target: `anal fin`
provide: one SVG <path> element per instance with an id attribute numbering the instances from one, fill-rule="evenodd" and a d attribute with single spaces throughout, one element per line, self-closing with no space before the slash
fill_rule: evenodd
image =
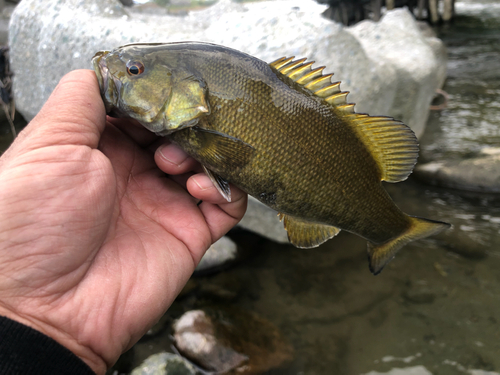
<path id="1" fill-rule="evenodd" d="M 283 220 L 285 229 L 287 230 L 289 241 L 295 246 L 299 248 L 311 248 L 316 247 L 337 235 L 340 231 L 340 229 L 332 226 L 310 222 L 280 213 L 279 216 L 280 220 Z"/>

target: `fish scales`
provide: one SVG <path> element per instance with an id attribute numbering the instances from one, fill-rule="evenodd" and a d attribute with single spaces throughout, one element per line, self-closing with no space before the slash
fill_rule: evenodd
<path id="1" fill-rule="evenodd" d="M 324 92 L 338 90 L 338 85 L 330 87 L 329 76 L 321 76 L 314 81 L 301 73 L 311 71 L 310 65 L 299 61 L 279 66 L 281 60 L 270 64 L 232 49 L 205 43 L 174 43 L 170 44 L 138 44 L 121 47 L 113 52 L 99 52 L 93 60 L 104 101 L 109 113 L 135 118 L 147 128 L 159 134 L 168 136 L 202 164 L 222 194 L 229 198 L 230 189 L 226 182 L 231 182 L 270 207 L 280 212 L 292 243 L 300 247 L 317 246 L 343 229 L 369 240 L 368 251 L 371 271 L 377 274 L 401 246 L 413 240 L 427 236 L 446 228 L 448 224 L 408 216 L 396 206 L 381 185 L 382 178 L 394 182 L 406 178 L 416 160 L 416 138 L 406 126 L 389 118 L 353 114 L 344 102 L 334 106 L 330 101 L 346 97 L 343 93 L 334 99 L 322 97 L 310 88 L 317 86 Z M 166 86 L 170 91 L 166 98 Z"/>
<path id="2" fill-rule="evenodd" d="M 380 180 L 375 163 L 361 143 L 333 112 L 333 108 L 318 101 L 312 96 L 298 95 L 285 83 L 276 80 L 275 98 L 271 97 L 271 91 L 266 83 L 244 79 L 230 66 L 224 65 L 220 68 L 211 70 L 203 76 L 209 87 L 213 87 L 225 92 L 237 86 L 237 92 L 253 93 L 251 97 L 247 94 L 245 99 L 220 99 L 217 91 L 210 90 L 209 95 L 212 112 L 208 117 L 206 126 L 239 139 L 253 146 L 257 151 L 253 159 L 237 172 L 217 170 L 218 174 L 239 186 L 245 186 L 248 193 L 260 200 L 260 194 L 264 191 L 277 197 L 274 204 L 265 203 L 281 212 L 332 225 L 354 232 L 375 243 L 386 242 L 407 225 L 405 216 L 394 205 L 384 190 L 378 188 Z M 342 197 L 350 196 L 360 202 L 365 212 L 362 216 L 354 207 L 346 206 Z M 357 140 L 360 149 L 355 153 L 349 152 L 349 147 Z M 172 135 L 177 142 L 182 143 L 182 132 Z M 276 170 L 284 171 L 279 179 L 267 177 L 275 175 Z M 358 185 L 356 189 L 349 189 L 350 182 L 355 180 Z M 280 112 L 276 111 L 276 102 L 281 103 Z M 388 210 L 380 210 L 381 203 L 386 206 Z M 311 195 L 310 191 L 317 191 L 318 195 Z M 270 69 L 266 63 L 261 69 Z M 353 171 L 351 165 L 360 166 Z M 244 110 L 240 112 L 240 106 L 245 106 Z M 339 161 L 332 164 L 332 158 Z M 374 192 L 379 194 L 374 198 Z"/>

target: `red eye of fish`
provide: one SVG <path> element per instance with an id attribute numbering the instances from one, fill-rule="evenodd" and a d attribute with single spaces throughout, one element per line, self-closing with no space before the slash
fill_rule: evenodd
<path id="1" fill-rule="evenodd" d="M 144 72 L 144 66 L 141 62 L 137 61 L 131 61 L 127 63 L 127 73 L 130 75 L 138 75 Z"/>

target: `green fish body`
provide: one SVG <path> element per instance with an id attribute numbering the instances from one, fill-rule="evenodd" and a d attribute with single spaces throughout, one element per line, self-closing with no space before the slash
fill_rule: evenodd
<path id="1" fill-rule="evenodd" d="M 347 92 L 341 92 L 339 82 L 331 82 L 331 75 L 322 75 L 323 67 L 312 69 L 312 62 L 282 58 L 268 64 L 252 56 L 221 46 L 204 43 L 187 42 L 164 44 L 136 44 L 124 46 L 110 52 L 99 52 L 93 60 L 103 98 L 109 114 L 134 118 L 151 131 L 169 137 L 203 165 L 206 172 L 223 195 L 230 201 L 230 182 L 280 213 L 290 240 L 297 247 L 308 248 L 318 246 L 343 229 L 367 239 L 371 271 L 377 275 L 402 246 L 411 241 L 429 236 L 447 228 L 449 224 L 408 216 L 397 207 L 382 186 L 381 181 L 396 182 L 406 179 L 411 172 L 418 156 L 418 145 L 414 133 L 404 124 L 387 117 L 372 117 L 354 112 L 354 105 L 346 102 Z"/>

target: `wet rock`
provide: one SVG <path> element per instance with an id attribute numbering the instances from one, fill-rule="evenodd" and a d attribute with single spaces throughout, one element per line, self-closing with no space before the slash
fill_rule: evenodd
<path id="1" fill-rule="evenodd" d="M 448 250 L 469 259 L 478 260 L 483 259 L 487 256 L 489 248 L 488 244 L 486 244 L 473 236 L 475 233 L 468 231 L 469 226 L 459 224 L 447 233 L 441 233 L 436 237 L 443 242 L 443 246 Z"/>
<path id="2" fill-rule="evenodd" d="M 429 291 L 425 290 L 408 290 L 403 293 L 403 297 L 406 301 L 417 304 L 429 304 L 433 303 L 436 297 L 437 296 L 433 293 Z"/>
<path id="3" fill-rule="evenodd" d="M 207 370 L 222 373 L 235 370 L 238 374 L 251 374 L 262 373 L 281 365 L 292 358 L 292 348 L 284 342 L 277 328 L 266 320 L 251 313 L 224 308 L 210 309 L 206 308 L 202 310 L 193 310 L 186 313 L 174 324 L 174 337 L 176 346 L 181 353 Z"/>
<path id="4" fill-rule="evenodd" d="M 208 299 L 223 302 L 227 302 L 236 299 L 242 291 L 244 287 L 241 280 L 235 275 L 231 273 L 219 273 L 217 275 L 200 279 L 200 285 L 198 291 L 198 296 L 202 299 Z"/>
<path id="5" fill-rule="evenodd" d="M 181 357 L 175 354 L 165 352 L 156 354 L 149 357 L 139 366 L 132 371 L 131 375 L 194 375 L 198 374 L 196 368 L 191 364 Z"/>
<path id="6" fill-rule="evenodd" d="M 500 192 L 500 149 L 494 148 L 483 149 L 478 156 L 463 160 L 457 161 L 440 161 L 417 165 L 414 173 L 419 178 L 436 185 L 470 191 L 496 193 Z"/>
<path id="7" fill-rule="evenodd" d="M 432 373 L 428 371 L 425 367 L 420 365 L 421 366 L 415 366 L 403 368 L 395 368 L 391 370 L 388 372 L 383 372 L 372 371 L 364 375 L 432 375 Z"/>
<path id="8" fill-rule="evenodd" d="M 238 251 L 238 247 L 232 240 L 227 237 L 222 237 L 209 248 L 205 254 L 196 268 L 196 272 L 201 273 L 212 272 L 226 267 L 237 260 Z"/>
<path id="9" fill-rule="evenodd" d="M 239 4 L 224 0 L 204 10 L 191 12 L 184 16 L 141 14 L 134 11 L 134 7 L 125 9 L 118 0 L 25 0 L 19 4 L 13 14 L 9 32 L 12 67 L 15 72 L 15 90 L 18 109 L 29 120 L 36 114 L 62 76 L 73 68 L 90 68 L 90 60 L 97 50 L 114 48 L 125 43 L 194 40 L 224 44 L 270 62 L 281 56 L 304 56 L 328 67 L 328 71 L 335 71 L 335 77 L 343 82 L 342 89 L 350 91 L 349 101 L 357 103 L 357 110 L 375 115 L 388 115 L 396 117 L 411 126 L 418 135 L 422 134 L 434 92 L 444 80 L 446 58 L 443 45 L 438 39 L 423 33 L 409 12 L 401 9 L 388 12 L 379 23 L 364 21 L 352 27 L 345 28 L 320 16 L 327 6 L 310 1 L 305 7 L 303 1 L 269 1 Z"/>

